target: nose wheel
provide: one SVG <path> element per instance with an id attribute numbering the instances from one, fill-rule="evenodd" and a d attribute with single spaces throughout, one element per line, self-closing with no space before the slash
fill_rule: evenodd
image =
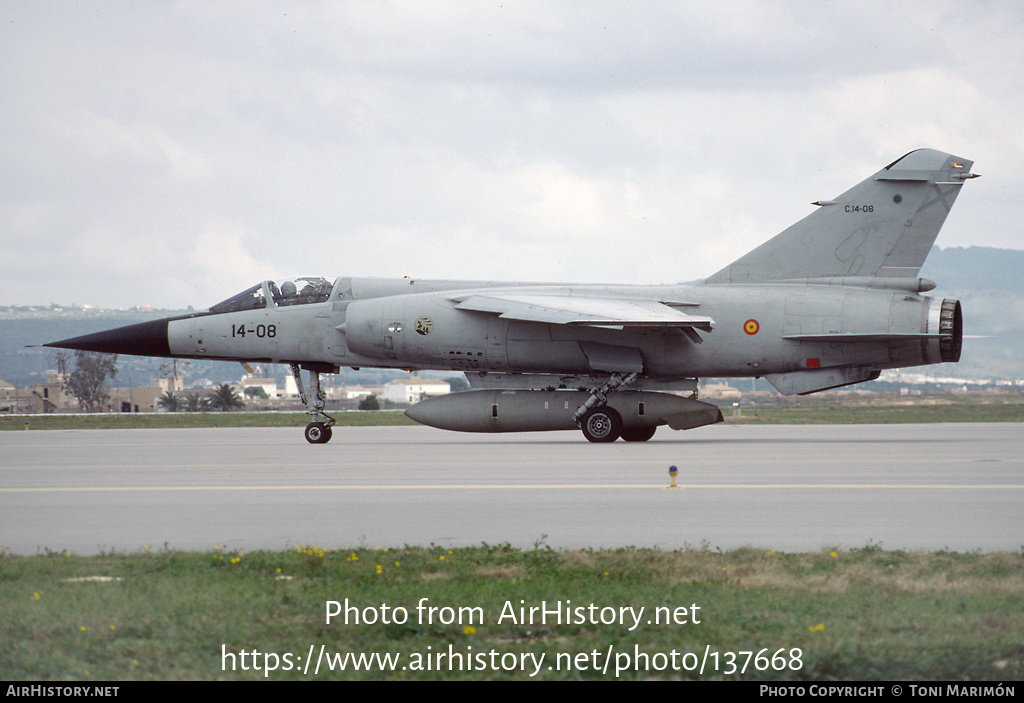
<path id="1" fill-rule="evenodd" d="M 307 441 L 312 444 L 323 444 L 329 442 L 332 436 L 332 427 L 321 422 L 312 422 L 305 427 L 305 437 Z"/>

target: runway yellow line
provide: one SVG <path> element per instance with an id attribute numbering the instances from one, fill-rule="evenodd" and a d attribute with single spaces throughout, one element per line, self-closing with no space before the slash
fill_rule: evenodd
<path id="1" fill-rule="evenodd" d="M 84 487 L 22 487 L 0 488 L 0 494 L 29 493 L 92 492 L 151 492 L 184 491 L 304 491 L 308 490 L 325 491 L 463 490 L 611 489 L 666 489 L 667 484 L 470 484 L 354 485 L 313 485 L 201 486 L 106 486 Z M 794 483 L 790 484 L 686 484 L 678 485 L 679 489 L 848 489 L 939 490 L 954 489 L 991 490 L 1024 489 L 1024 484 L 834 484 L 824 483 L 816 484 Z"/>

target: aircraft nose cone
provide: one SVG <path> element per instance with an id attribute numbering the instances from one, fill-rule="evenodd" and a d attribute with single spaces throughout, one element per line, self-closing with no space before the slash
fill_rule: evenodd
<path id="1" fill-rule="evenodd" d="M 169 319 L 161 319 L 127 326 L 50 343 L 42 346 L 102 353 L 164 357 L 171 356 L 167 335 Z"/>

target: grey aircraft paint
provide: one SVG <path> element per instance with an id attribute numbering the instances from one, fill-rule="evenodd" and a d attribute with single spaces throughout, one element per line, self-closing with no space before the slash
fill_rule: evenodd
<path id="1" fill-rule="evenodd" d="M 290 364 L 311 418 L 305 437 L 314 444 L 330 441 L 333 419 L 326 415 L 318 374 L 336 372 L 343 366 L 465 371 L 475 391 L 424 401 L 408 409 L 409 416 L 427 425 L 460 431 L 499 432 L 581 428 L 589 441 L 648 440 L 659 425 L 684 429 L 722 421 L 715 406 L 663 392 L 695 392 L 697 377 L 764 377 L 783 394 L 805 394 L 875 379 L 882 369 L 958 361 L 963 338 L 960 302 L 923 296 L 936 285 L 916 276 L 964 182 L 972 177 L 972 162 L 934 150 L 919 149 L 905 155 L 833 200 L 814 202 L 819 209 L 701 283 L 687 286 L 569 285 L 440 280 L 306 277 L 284 281 L 265 281 L 199 314 L 130 326 L 46 345 L 55 347 L 140 355 Z M 309 371 L 310 393 L 301 385 L 300 368 Z"/>

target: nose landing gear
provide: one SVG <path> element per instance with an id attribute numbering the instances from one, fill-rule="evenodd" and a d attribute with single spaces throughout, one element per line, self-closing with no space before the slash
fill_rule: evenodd
<path id="1" fill-rule="evenodd" d="M 312 422 L 305 427 L 305 437 L 308 442 L 312 444 L 320 444 L 329 442 L 332 436 L 332 430 L 331 426 L 325 423 L 316 421 L 318 422 Z"/>
<path id="2" fill-rule="evenodd" d="M 332 427 L 336 422 L 334 418 L 323 412 L 326 402 L 326 393 L 321 389 L 319 378 L 320 372 L 337 373 L 339 369 L 330 365 L 314 364 L 302 366 L 308 371 L 312 397 L 308 396 L 302 383 L 299 364 L 291 364 L 291 369 L 302 401 L 312 421 L 305 428 L 305 439 L 312 444 L 324 444 L 330 441 L 332 437 Z"/>

